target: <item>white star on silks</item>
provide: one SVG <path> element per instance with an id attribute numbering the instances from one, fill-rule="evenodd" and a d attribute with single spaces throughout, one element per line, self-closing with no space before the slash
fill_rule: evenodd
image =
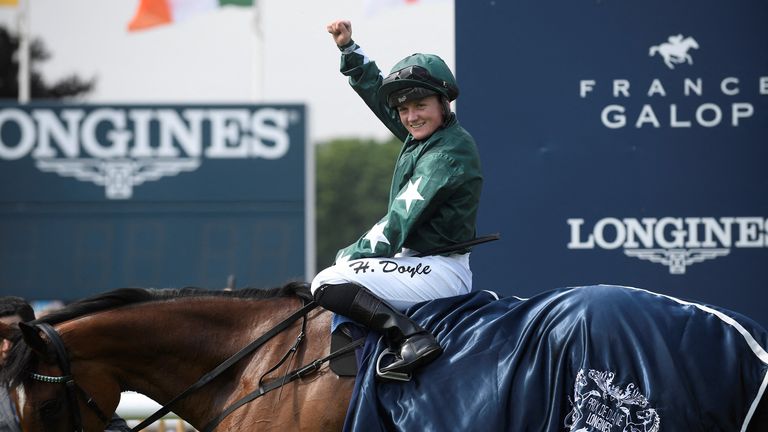
<path id="1" fill-rule="evenodd" d="M 405 200 L 406 212 L 408 212 L 411 204 L 414 201 L 425 200 L 418 191 L 419 185 L 423 177 L 419 177 L 414 184 L 410 179 L 406 190 L 398 197 L 395 199 L 400 200 Z"/>
<path id="2" fill-rule="evenodd" d="M 337 258 L 335 263 L 338 265 L 339 264 L 347 263 L 350 259 L 350 255 L 344 254 L 341 255 L 341 256 Z"/>
<path id="3" fill-rule="evenodd" d="M 373 226 L 370 230 L 364 237 L 371 242 L 371 251 L 375 252 L 378 242 L 382 242 L 388 244 L 390 244 L 387 238 L 384 236 L 383 231 L 388 221 L 384 221 L 380 223 Z"/>

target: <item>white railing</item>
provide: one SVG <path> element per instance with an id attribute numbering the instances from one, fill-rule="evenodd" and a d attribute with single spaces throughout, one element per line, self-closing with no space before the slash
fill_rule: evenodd
<path id="1" fill-rule="evenodd" d="M 161 408 L 161 405 L 149 398 L 141 394 L 132 392 L 125 392 L 121 394 L 121 400 L 115 412 L 126 421 L 130 427 L 134 427 L 139 424 L 142 420 L 148 417 Z M 169 413 L 143 431 L 152 432 L 196 432 L 196 429 L 193 428 L 173 413 Z"/>

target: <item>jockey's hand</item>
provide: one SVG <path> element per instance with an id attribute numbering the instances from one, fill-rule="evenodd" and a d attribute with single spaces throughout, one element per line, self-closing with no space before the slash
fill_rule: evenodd
<path id="1" fill-rule="evenodd" d="M 345 45 L 351 41 L 352 28 L 351 21 L 347 20 L 336 20 L 327 25 L 327 31 L 332 35 L 335 42 L 337 46 L 341 46 Z"/>

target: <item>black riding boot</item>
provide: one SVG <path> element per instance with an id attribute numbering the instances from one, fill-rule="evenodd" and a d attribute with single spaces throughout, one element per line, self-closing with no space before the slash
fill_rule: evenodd
<path id="1" fill-rule="evenodd" d="M 399 358 L 394 362 L 386 367 L 382 368 L 382 372 L 392 372 L 408 374 L 415 369 L 432 361 L 442 353 L 442 349 L 437 342 L 434 336 L 405 315 L 395 310 L 388 304 L 363 287 L 353 283 L 331 284 L 321 286 L 315 293 L 315 300 L 326 309 L 349 318 L 375 331 L 382 333 L 392 349 L 399 353 Z"/>

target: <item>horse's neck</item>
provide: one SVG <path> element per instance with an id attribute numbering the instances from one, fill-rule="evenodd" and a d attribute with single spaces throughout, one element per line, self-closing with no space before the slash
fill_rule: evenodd
<path id="1" fill-rule="evenodd" d="M 76 365 L 94 386 L 112 386 L 117 398 L 120 389 L 138 391 L 164 405 L 227 358 L 261 336 L 301 307 L 299 299 L 243 300 L 238 301 L 210 298 L 197 303 L 184 301 L 182 306 L 164 305 L 133 307 L 111 311 L 78 332 L 72 331 L 65 341 L 76 342 L 78 348 L 73 354 L 79 361 L 73 361 L 73 373 L 77 379 Z M 331 313 L 318 309 L 308 313 L 304 340 L 297 351 L 290 351 L 303 327 L 301 319 L 271 339 L 249 358 L 239 362 L 220 377 L 173 405 L 173 411 L 199 429 L 237 401 L 258 390 L 260 379 L 285 356 L 288 361 L 265 377 L 266 381 L 278 379 L 289 371 L 328 355 Z M 311 380 L 297 380 L 282 388 L 239 408 L 221 423 L 219 429 L 242 432 L 251 430 L 253 424 L 266 425 L 264 430 L 341 430 L 354 379 L 341 380 L 327 370 L 322 370 Z M 82 334 L 82 340 L 75 339 L 74 333 Z M 282 399 L 291 403 L 279 403 Z"/>
<path id="2" fill-rule="evenodd" d="M 120 383 L 123 391 L 130 390 L 142 393 L 161 403 L 167 402 L 231 355 L 247 345 L 300 307 L 299 299 L 235 300 L 214 297 L 210 298 L 148 303 L 97 314 L 63 328 L 65 333 L 72 329 L 69 344 L 73 346 L 73 369 L 77 364 L 77 358 L 85 359 L 83 369 L 110 370 L 115 382 Z M 300 331 L 300 320 L 292 328 L 277 335 L 270 343 L 270 348 L 264 347 L 256 353 L 257 362 L 240 363 L 233 368 L 235 376 L 241 372 L 256 379 L 284 354 L 283 347 L 288 348 Z M 309 322 L 308 333 L 314 333 L 316 338 L 329 329 L 327 319 L 314 319 Z M 236 381 L 228 390 L 241 385 Z M 321 349 L 315 344 L 314 351 Z"/>

